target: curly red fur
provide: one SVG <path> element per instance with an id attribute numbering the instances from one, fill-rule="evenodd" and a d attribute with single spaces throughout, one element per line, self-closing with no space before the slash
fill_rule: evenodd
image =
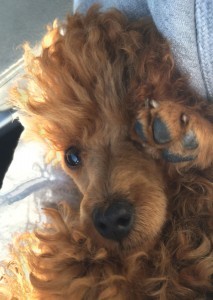
<path id="1" fill-rule="evenodd" d="M 83 196 L 79 212 L 75 211 L 67 204 L 61 204 L 56 208 L 46 208 L 45 212 L 51 219 L 51 225 L 46 226 L 43 232 L 37 231 L 31 236 L 22 236 L 17 243 L 18 251 L 14 245 L 13 254 L 20 266 L 22 254 L 26 258 L 30 274 L 30 283 L 22 273 L 23 282 L 19 297 L 31 299 L 144 299 L 204 299 L 207 292 L 212 291 L 213 261 L 213 202 L 212 135 L 213 107 L 194 93 L 176 67 L 168 44 L 150 20 L 131 22 L 122 14 L 116 10 L 101 13 L 96 6 L 91 8 L 86 15 L 76 14 L 68 17 L 64 35 L 60 34 L 60 28 L 51 29 L 43 41 L 43 49 L 41 55 L 34 57 L 28 48 L 26 54 L 28 66 L 28 88 L 23 91 L 16 89 L 14 102 L 24 114 L 22 118 L 29 135 L 35 135 L 47 143 L 68 174 L 73 177 Z M 177 113 L 187 112 L 191 117 L 200 145 L 196 161 L 174 165 L 162 161 L 159 156 L 162 147 L 152 144 L 144 148 L 131 126 L 136 118 L 150 117 L 151 113 L 145 111 L 146 98 L 154 98 L 163 104 L 161 113 L 171 124 L 171 129 L 174 139 L 178 140 L 181 129 L 179 122 L 174 122 Z M 137 219 L 133 232 L 120 244 L 103 238 L 96 232 L 91 221 L 91 211 L 95 206 L 113 200 L 117 192 L 129 198 L 135 206 Z M 64 151 L 72 145 L 78 145 L 82 150 L 84 165 L 82 170 L 72 171 L 64 163 Z M 35 241 L 40 253 L 31 248 L 31 238 Z M 203 132 L 208 132 L 209 138 L 208 142 Z M 178 143 L 175 149 L 182 151 Z"/>

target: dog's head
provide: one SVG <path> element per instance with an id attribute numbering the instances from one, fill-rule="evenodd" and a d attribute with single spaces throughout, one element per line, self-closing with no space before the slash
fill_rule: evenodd
<path id="1" fill-rule="evenodd" d="M 132 87 L 136 89 L 144 82 L 144 90 L 150 97 L 150 91 L 145 84 L 146 77 L 154 78 L 151 72 L 142 61 L 152 61 L 154 57 L 142 42 L 141 27 L 136 24 L 131 26 L 123 15 L 116 11 L 101 13 L 94 7 L 84 16 L 78 14 L 68 17 L 67 24 L 60 27 L 50 29 L 48 33 L 44 38 L 42 46 L 42 54 L 36 57 L 31 55 L 30 50 L 26 48 L 26 56 L 28 64 L 28 87 L 24 92 L 17 89 L 15 100 L 17 106 L 25 112 L 24 123 L 27 132 L 34 133 L 45 141 L 58 159 L 67 173 L 73 178 L 83 195 L 79 215 L 80 223 L 85 232 L 101 245 L 113 249 L 121 245 L 125 249 L 140 247 L 147 249 L 154 243 L 165 221 L 166 211 L 166 198 L 162 170 L 160 166 L 155 163 L 135 141 L 133 125 L 138 110 L 131 93 Z M 149 27 L 144 25 L 148 41 L 152 40 Z"/>

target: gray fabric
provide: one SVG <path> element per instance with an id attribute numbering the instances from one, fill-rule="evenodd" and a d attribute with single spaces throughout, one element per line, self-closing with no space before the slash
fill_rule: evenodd
<path id="1" fill-rule="evenodd" d="M 90 0 L 74 0 L 73 7 L 74 12 L 77 10 L 82 12 L 86 12 L 91 5 L 95 3 L 100 3 L 103 9 L 107 9 L 110 8 L 115 7 L 125 13 L 130 18 L 140 18 L 141 16 L 145 16 L 149 14 L 148 6 L 147 5 L 146 1 L 142 0 L 136 0 L 130 1 L 132 0 L 127 1 L 123 0 L 96 0 L 98 1 Z"/>
<path id="2" fill-rule="evenodd" d="M 213 101 L 213 15 L 213 0 L 141 0 L 106 0 L 108 1 L 100 0 L 98 2 L 103 6 L 103 9 L 114 7 L 118 8 L 131 18 L 138 18 L 147 15 L 151 15 L 155 23 L 159 30 L 171 43 L 172 50 L 179 67 L 184 73 L 188 75 L 190 82 L 193 87 L 200 95 Z M 89 0 L 78 0 L 74 2 L 74 11 L 77 10 L 84 12 L 94 3 L 98 1 Z"/>
<path id="3" fill-rule="evenodd" d="M 213 0 L 196 0 L 196 4 L 195 15 L 196 19 L 197 37 L 198 50 L 201 67 L 202 72 L 207 92 L 209 99 L 213 100 Z"/>
<path id="4" fill-rule="evenodd" d="M 182 71 L 190 76 L 190 80 L 195 89 L 202 95 L 206 98 L 206 92 L 203 78 L 199 60 L 196 37 L 195 1 L 193 0 L 185 0 L 187 1 L 179 0 L 154 0 L 150 1 L 148 0 L 150 11 L 154 21 L 159 29 L 163 34 L 171 43 L 173 53 L 179 66 L 181 67 Z"/>

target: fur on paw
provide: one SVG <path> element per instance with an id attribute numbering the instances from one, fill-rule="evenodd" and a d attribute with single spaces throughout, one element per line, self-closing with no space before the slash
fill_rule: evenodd
<path id="1" fill-rule="evenodd" d="M 133 127 L 133 138 L 140 142 L 154 158 L 163 158 L 166 162 L 173 163 L 190 163 L 192 162 L 201 167 L 205 167 L 211 164 L 213 160 L 213 153 L 212 149 L 213 141 L 213 125 L 201 116 L 198 112 L 194 111 L 192 107 L 186 107 L 181 104 L 168 101 L 163 101 L 159 102 L 155 100 L 146 100 L 144 105 L 138 115 Z"/>

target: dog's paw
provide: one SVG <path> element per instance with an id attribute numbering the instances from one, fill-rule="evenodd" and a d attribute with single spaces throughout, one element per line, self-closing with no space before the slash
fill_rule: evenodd
<path id="1" fill-rule="evenodd" d="M 147 150 L 154 158 L 162 158 L 167 162 L 174 163 L 195 164 L 203 168 L 211 164 L 213 157 L 213 152 L 212 148 L 213 142 L 213 125 L 190 107 L 186 107 L 178 103 L 167 101 L 159 102 L 155 100 L 147 100 L 144 107 L 140 111 L 136 120 L 133 131 L 136 138 Z"/>

